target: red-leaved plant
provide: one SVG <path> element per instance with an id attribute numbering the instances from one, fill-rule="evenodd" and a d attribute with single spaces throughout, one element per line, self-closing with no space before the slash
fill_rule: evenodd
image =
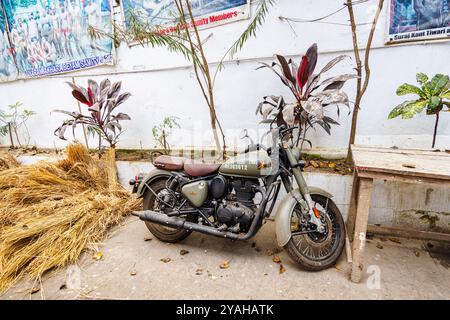
<path id="1" fill-rule="evenodd" d="M 85 115 L 77 111 L 53 110 L 53 112 L 63 113 L 70 116 L 72 119 L 65 120 L 62 125 L 55 130 L 54 134 L 65 141 L 65 133 L 67 128 L 71 127 L 75 136 L 75 129 L 77 125 L 86 125 L 88 132 L 94 135 L 97 134 L 99 138 L 99 153 L 101 150 L 101 144 L 102 140 L 106 140 L 112 149 L 116 146 L 119 137 L 123 131 L 120 121 L 125 120 L 131 120 L 128 115 L 120 112 L 115 114 L 113 113 L 115 109 L 129 98 L 131 94 L 127 92 L 119 95 L 121 87 L 121 81 L 112 83 L 107 79 L 103 80 L 99 85 L 96 81 L 89 79 L 87 89 L 69 82 L 66 83 L 72 88 L 72 96 L 81 103 L 87 106 L 87 109 L 90 115 Z"/>
<path id="2" fill-rule="evenodd" d="M 330 77 L 322 81 L 323 75 L 348 56 L 341 55 L 328 62 L 318 73 L 314 73 L 316 68 L 318 57 L 318 51 L 317 44 L 313 44 L 301 58 L 299 66 L 291 59 L 287 59 L 280 55 L 275 55 L 276 59 L 271 65 L 261 62 L 262 66 L 257 69 L 268 68 L 274 72 L 281 80 L 283 84 L 289 88 L 293 95 L 295 102 L 287 105 L 283 100 L 280 106 L 280 110 L 277 110 L 278 100 L 282 97 L 268 96 L 264 97 L 264 100 L 258 106 L 256 112 L 263 115 L 263 122 L 269 123 L 286 124 L 289 126 L 299 125 L 300 129 L 298 133 L 296 145 L 302 140 L 308 142 L 311 146 L 311 142 L 305 139 L 305 134 L 308 129 L 312 128 L 317 124 L 321 126 L 328 134 L 331 134 L 331 124 L 340 124 L 324 114 L 324 108 L 331 105 L 336 105 L 339 117 L 339 106 L 342 105 L 349 107 L 349 100 L 347 94 L 341 90 L 347 80 L 357 78 L 357 75 L 351 74 L 346 74 Z M 269 105 L 267 109 L 262 110 L 264 105 Z"/>

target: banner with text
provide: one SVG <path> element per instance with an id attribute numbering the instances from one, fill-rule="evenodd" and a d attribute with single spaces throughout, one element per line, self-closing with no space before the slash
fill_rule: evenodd
<path id="1" fill-rule="evenodd" d="M 79 70 L 105 64 L 113 64 L 113 44 L 111 39 L 105 37 L 100 39 L 90 37 L 88 33 L 89 26 L 111 34 L 112 27 L 110 0 L 2 0 L 8 26 L 10 43 L 18 70 L 20 78 L 30 78 Z"/>
<path id="2" fill-rule="evenodd" d="M 127 28 L 131 28 L 132 21 L 140 21 L 153 26 L 157 26 L 162 28 L 161 32 L 166 33 L 172 32 L 183 27 L 177 24 L 179 15 L 175 0 L 122 0 L 122 11 L 125 18 L 125 24 Z M 191 7 L 195 22 L 198 29 L 213 27 L 240 20 L 250 18 L 250 0 L 189 0 Z M 188 27 L 192 27 L 192 21 L 188 21 Z M 187 16 L 185 20 L 189 20 Z"/>
<path id="3" fill-rule="evenodd" d="M 3 14 L 3 8 L 0 1 L 0 82 L 11 81 L 17 79 L 18 71 L 14 61 L 13 51 L 10 45 L 7 30 L 7 22 L 5 17 Z"/>
<path id="4" fill-rule="evenodd" d="M 388 44 L 394 43 L 418 41 L 442 39 L 450 39 L 450 0 L 390 0 L 390 11 L 388 25 L 388 32 L 386 42 Z"/>

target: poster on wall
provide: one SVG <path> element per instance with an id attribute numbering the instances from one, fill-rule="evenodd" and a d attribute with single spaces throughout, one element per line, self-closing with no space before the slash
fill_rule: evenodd
<path id="1" fill-rule="evenodd" d="M 195 23 L 198 29 L 213 27 L 240 20 L 250 18 L 250 0 L 190 0 Z M 171 32 L 175 30 L 178 13 L 177 7 L 174 0 L 122 0 L 122 10 L 125 20 L 126 27 L 130 28 L 131 21 L 136 20 L 140 20 L 151 25 L 162 27 L 162 32 Z"/>
<path id="2" fill-rule="evenodd" d="M 2 0 L 8 26 L 10 43 L 13 50 L 20 78 L 26 78 L 43 76 L 74 71 L 101 65 L 113 63 L 113 44 L 110 38 L 93 39 L 88 33 L 88 25 L 111 34 L 112 26 L 110 0 Z"/>
<path id="3" fill-rule="evenodd" d="M 8 37 L 7 28 L 7 24 L 5 16 L 3 14 L 3 9 L 0 2 L 0 82 L 12 81 L 17 79 L 18 73 L 14 60 L 13 51 L 10 45 Z"/>
<path id="4" fill-rule="evenodd" d="M 388 19 L 388 32 L 386 42 L 388 44 L 417 41 L 444 39 L 450 39 L 450 0 L 390 0 L 390 13 Z"/>

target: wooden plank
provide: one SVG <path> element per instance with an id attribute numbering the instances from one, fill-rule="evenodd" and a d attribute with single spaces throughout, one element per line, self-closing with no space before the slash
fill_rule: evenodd
<path id="1" fill-rule="evenodd" d="M 355 166 L 359 172 L 365 171 L 372 172 L 378 172 L 399 174 L 417 176 L 422 176 L 428 178 L 433 178 L 450 181 L 450 154 L 445 152 L 414 151 L 407 151 L 378 148 L 364 148 L 352 146 L 352 153 Z"/>
<path id="2" fill-rule="evenodd" d="M 350 241 L 353 242 L 354 229 L 356 217 L 357 203 L 358 199 L 359 181 L 358 174 L 356 170 L 355 170 L 353 174 L 352 192 L 351 194 L 349 210 L 348 211 L 346 224 L 347 232 Z"/>
<path id="3" fill-rule="evenodd" d="M 406 175 L 401 173 L 390 173 L 371 171 L 362 171 L 358 170 L 358 176 L 361 177 L 377 179 L 384 180 L 397 181 L 407 183 L 427 184 L 440 185 L 450 185 L 450 180 L 437 178 L 424 177 L 419 174 L 410 174 Z"/>
<path id="4" fill-rule="evenodd" d="M 427 156 L 432 157 L 446 157 L 450 156 L 450 150 L 445 151 L 447 152 L 429 150 L 417 149 L 389 148 L 381 147 L 376 147 L 357 145 L 352 145 L 351 150 L 367 152 L 383 153 L 404 154 L 411 154 Z"/>
<path id="5" fill-rule="evenodd" d="M 433 158 L 425 159 L 422 157 L 417 156 L 393 155 L 369 153 L 360 153 L 354 152 L 354 161 L 355 167 L 361 170 L 368 171 L 393 172 L 406 174 L 413 173 L 419 173 L 424 176 L 433 177 L 440 177 L 444 179 L 449 179 L 450 175 L 450 156 L 448 159 L 443 157 L 432 159 Z"/>
<path id="6" fill-rule="evenodd" d="M 367 226 L 370 206 L 373 183 L 373 179 L 361 178 L 360 177 L 358 202 L 357 207 L 353 245 L 352 260 L 351 281 L 358 283 L 361 281 L 362 276 L 364 252 L 365 248 Z"/>
<path id="7" fill-rule="evenodd" d="M 433 232 L 413 230 L 408 230 L 396 228 L 379 226 L 372 225 L 368 225 L 367 230 L 367 234 L 382 235 L 387 236 L 391 236 L 403 238 L 423 240 L 430 240 L 439 241 L 450 242 L 450 234 Z"/>

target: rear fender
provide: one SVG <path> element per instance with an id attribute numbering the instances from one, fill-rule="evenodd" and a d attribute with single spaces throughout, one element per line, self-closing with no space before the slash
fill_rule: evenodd
<path id="1" fill-rule="evenodd" d="M 161 178 L 167 177 L 171 177 L 171 172 L 166 170 L 158 169 L 154 169 L 144 177 L 142 181 L 139 185 L 136 194 L 138 198 L 143 196 L 150 183 Z"/>
<path id="2" fill-rule="evenodd" d="M 295 197 L 300 196 L 301 198 L 300 190 L 297 188 L 291 192 L 286 195 L 282 200 L 280 204 L 276 213 L 275 222 L 276 234 L 278 245 L 282 247 L 287 244 L 291 237 L 290 215 L 295 206 L 297 202 Z M 308 187 L 310 195 L 321 195 L 331 199 L 332 195 L 326 191 L 320 188 L 312 187 Z"/>

